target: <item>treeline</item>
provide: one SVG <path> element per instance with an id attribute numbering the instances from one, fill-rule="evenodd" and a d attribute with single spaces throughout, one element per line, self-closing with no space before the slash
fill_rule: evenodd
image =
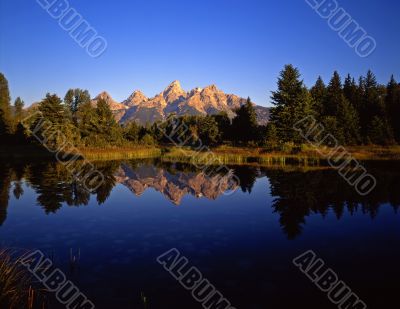
<path id="1" fill-rule="evenodd" d="M 320 76 L 314 86 L 308 89 L 302 80 L 298 69 L 288 64 L 279 75 L 277 91 L 272 92 L 271 100 L 274 106 L 271 110 L 270 121 L 267 126 L 258 126 L 256 112 L 250 99 L 241 107 L 235 111 L 236 115 L 233 119 L 226 113 L 204 116 L 183 116 L 178 119 L 170 114 L 166 121 L 142 126 L 134 122 L 122 125 L 117 122 L 106 101 L 100 100 L 94 105 L 87 90 L 69 89 L 63 100 L 54 94 L 48 94 L 39 104 L 24 110 L 24 102 L 18 97 L 11 107 L 8 83 L 4 75 L 0 73 L 0 138 L 3 144 L 15 144 L 19 145 L 38 144 L 37 137 L 45 139 L 49 147 L 58 147 L 66 141 L 73 147 L 96 147 L 171 144 L 172 141 L 194 145 L 201 139 L 202 144 L 211 146 L 225 144 L 240 146 L 258 146 L 276 150 L 287 149 L 295 145 L 307 143 L 294 128 L 295 123 L 308 116 L 313 116 L 324 128 L 326 132 L 331 134 L 343 145 L 367 145 L 371 144 L 388 145 L 400 143 L 400 121 L 395 121 L 400 114 L 400 86 L 392 76 L 387 85 L 380 85 L 371 71 L 357 80 L 349 75 L 343 80 L 336 71 L 327 85 Z M 39 126 L 42 119 L 46 120 L 46 126 Z M 40 111 L 40 117 L 34 117 L 36 111 Z"/>
<path id="2" fill-rule="evenodd" d="M 250 100 L 236 111 L 237 116 L 231 120 L 226 113 L 206 116 L 184 116 L 177 119 L 172 113 L 165 121 L 142 126 L 134 122 L 122 125 L 117 122 L 109 106 L 105 100 L 99 100 L 94 105 L 88 90 L 76 89 L 70 89 L 63 99 L 54 94 L 49 94 L 38 104 L 26 110 L 23 109 L 24 103 L 19 97 L 11 107 L 7 80 L 4 75 L 0 75 L 1 82 L 0 137 L 3 143 L 16 145 L 39 144 L 39 140 L 46 140 L 46 146 L 55 149 L 67 141 L 71 146 L 80 147 L 106 147 L 110 146 L 151 145 L 178 143 L 178 141 L 185 141 L 187 146 L 198 144 L 200 140 L 203 145 L 216 145 L 224 143 L 244 144 L 257 143 L 263 139 L 265 128 L 257 125 L 256 112 Z"/>
<path id="3" fill-rule="evenodd" d="M 288 64 L 281 73 L 278 82 L 278 90 L 272 94 L 272 101 L 274 105 L 271 115 L 271 121 L 277 133 L 278 138 L 282 141 L 300 143 L 305 142 L 298 131 L 292 129 L 295 124 L 306 117 L 312 115 L 324 128 L 326 132 L 332 134 L 342 145 L 366 145 L 370 144 L 389 145 L 400 142 L 400 123 L 398 119 L 400 112 L 400 86 L 392 76 L 389 82 L 386 86 L 377 83 L 375 75 L 369 70 L 365 77 L 360 77 L 357 81 L 348 74 L 343 83 L 340 76 L 336 70 L 327 86 L 320 76 L 311 89 L 307 89 L 300 77 L 299 70 Z"/>

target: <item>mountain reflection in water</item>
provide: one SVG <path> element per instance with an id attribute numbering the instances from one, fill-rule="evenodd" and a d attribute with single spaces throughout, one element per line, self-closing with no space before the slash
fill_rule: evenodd
<path id="1" fill-rule="evenodd" d="M 219 174 L 216 170 L 208 169 L 206 173 L 190 165 L 141 160 L 143 161 L 105 162 L 94 163 L 95 167 L 104 175 L 104 181 L 98 189 L 91 194 L 78 182 L 74 180 L 72 176 L 64 166 L 55 162 L 5 163 L 0 164 L 0 226 L 4 223 L 7 217 L 8 202 L 12 193 L 17 200 L 24 194 L 23 183 L 32 188 L 36 194 L 36 201 L 47 214 L 56 213 L 62 206 L 87 206 L 91 198 L 96 198 L 98 205 L 103 204 L 117 185 L 124 185 L 135 195 L 139 197 L 147 190 L 152 189 L 158 192 L 175 205 L 180 205 L 186 195 L 213 200 L 218 199 L 226 190 L 235 188 L 251 194 L 254 185 L 258 179 L 266 177 L 270 188 L 266 188 L 266 198 L 269 193 L 273 199 L 271 207 L 279 215 L 280 224 L 287 237 L 291 239 L 301 234 L 306 218 L 314 213 L 325 216 L 331 209 L 339 220 L 345 211 L 351 214 L 358 211 L 369 214 L 373 218 L 378 215 L 379 207 L 388 202 L 396 212 L 400 204 L 400 174 L 398 169 L 389 162 L 376 167 L 370 166 L 368 171 L 377 178 L 377 187 L 367 196 L 361 196 L 339 176 L 335 170 L 321 169 L 278 168 L 249 166 L 230 166 L 240 183 L 230 184 L 228 176 Z"/>

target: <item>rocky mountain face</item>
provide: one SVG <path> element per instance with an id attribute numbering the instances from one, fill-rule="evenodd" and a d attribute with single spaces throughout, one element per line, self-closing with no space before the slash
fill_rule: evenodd
<path id="1" fill-rule="evenodd" d="M 99 99 L 104 99 L 109 104 L 118 122 L 127 123 L 134 121 L 142 125 L 149 123 L 153 123 L 160 120 L 165 120 L 172 112 L 178 116 L 187 115 L 205 115 L 216 114 L 220 112 L 226 112 L 230 117 L 234 117 L 234 110 L 246 103 L 246 99 L 237 96 L 232 94 L 226 94 L 214 85 L 208 86 L 204 88 L 196 88 L 188 92 L 184 91 L 181 86 L 179 81 L 173 81 L 164 91 L 152 98 L 145 96 L 141 91 L 137 90 L 121 103 L 116 102 L 107 92 L 100 93 L 92 102 L 95 107 Z M 255 105 L 259 124 L 267 124 L 269 117 L 269 109 L 267 108 Z"/>
<path id="2" fill-rule="evenodd" d="M 140 90 L 135 90 L 124 102 L 123 100 L 122 104 L 129 107 L 132 107 L 140 105 L 140 104 L 149 100 Z"/>

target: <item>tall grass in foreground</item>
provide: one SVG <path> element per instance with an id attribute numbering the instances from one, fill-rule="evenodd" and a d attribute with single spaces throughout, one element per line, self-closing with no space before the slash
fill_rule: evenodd
<path id="1" fill-rule="evenodd" d="M 41 297 L 39 290 L 34 288 L 35 283 L 29 271 L 21 264 L 21 260 L 24 255 L 20 251 L 9 249 L 0 249 L 0 308 L 17 309 L 24 309 L 45 308 L 45 303 L 40 301 Z"/>

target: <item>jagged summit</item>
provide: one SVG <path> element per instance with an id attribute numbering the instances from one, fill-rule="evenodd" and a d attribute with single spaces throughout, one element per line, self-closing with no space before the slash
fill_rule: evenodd
<path id="1" fill-rule="evenodd" d="M 198 87 L 188 91 L 183 90 L 179 81 L 175 80 L 170 84 L 163 91 L 152 98 L 148 98 L 142 91 L 136 90 L 125 100 L 121 104 L 112 99 L 111 95 L 104 91 L 97 96 L 92 102 L 96 106 L 98 99 L 104 99 L 110 106 L 116 116 L 116 119 L 122 123 L 128 123 L 134 121 L 143 125 L 157 121 L 165 120 L 169 114 L 173 113 L 179 116 L 184 115 L 199 115 L 216 114 L 220 112 L 225 112 L 232 117 L 235 115 L 234 110 L 246 103 L 246 99 L 233 94 L 226 94 L 214 84 L 201 88 Z M 267 124 L 269 115 L 269 109 L 255 105 L 259 124 Z"/>
<path id="2" fill-rule="evenodd" d="M 177 103 L 175 102 L 180 101 L 181 101 L 186 97 L 186 93 L 182 88 L 180 82 L 176 80 L 177 81 L 172 82 L 163 92 L 162 94 L 167 104 Z"/>
<path id="3" fill-rule="evenodd" d="M 182 89 L 181 84 L 179 80 L 176 80 L 172 82 L 166 89 L 166 90 L 172 88 L 177 88 Z"/>
<path id="4" fill-rule="evenodd" d="M 129 107 L 131 107 L 139 105 L 142 103 L 147 101 L 148 99 L 146 95 L 141 91 L 139 90 L 135 90 L 126 100 L 121 103 Z"/>
<path id="5" fill-rule="evenodd" d="M 215 84 L 211 84 L 213 85 L 210 85 L 204 88 L 203 91 L 212 91 L 210 92 L 214 91 L 216 92 L 220 91 Z"/>

